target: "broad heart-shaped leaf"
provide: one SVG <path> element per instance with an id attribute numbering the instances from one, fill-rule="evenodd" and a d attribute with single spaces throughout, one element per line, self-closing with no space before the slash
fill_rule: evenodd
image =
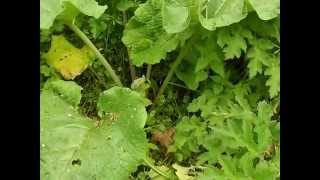
<path id="1" fill-rule="evenodd" d="M 128 88 L 114 87 L 102 93 L 98 102 L 97 107 L 98 107 L 100 116 L 104 117 L 104 116 L 114 112 L 116 116 L 118 116 L 119 120 L 124 119 L 132 126 L 136 126 L 142 129 L 144 127 L 147 117 L 147 113 L 144 107 L 151 104 L 151 103 L 148 99 L 144 98 L 139 92 L 133 91 Z"/>
<path id="2" fill-rule="evenodd" d="M 68 80 L 73 79 L 77 76 L 81 74 L 88 66 L 90 62 L 94 59 L 94 56 L 92 52 L 89 48 L 90 47 L 85 46 L 81 49 L 79 49 L 75 47 L 64 38 L 65 37 L 61 35 L 59 36 L 53 36 L 52 38 L 51 47 L 47 54 L 45 55 L 48 64 L 62 74 L 63 77 Z"/>
<path id="3" fill-rule="evenodd" d="M 272 19 L 276 17 L 280 14 L 280 0 L 248 0 L 252 7 L 254 8 L 258 15 L 260 19 L 264 20 L 268 20 Z"/>
<path id="4" fill-rule="evenodd" d="M 182 31 L 188 27 L 190 22 L 191 18 L 189 14 L 189 10 L 188 7 L 182 6 L 181 4 L 175 3 L 176 4 L 173 3 L 169 0 L 165 0 L 163 1 L 162 10 L 163 26 L 167 33 L 178 33 Z"/>
<path id="5" fill-rule="evenodd" d="M 201 3 L 199 7 L 199 13 L 198 11 L 199 20 L 203 27 L 209 30 L 214 30 L 218 27 L 220 27 L 227 26 L 240 21 L 246 17 L 247 15 L 247 11 L 246 7 L 245 0 L 213 0 L 209 1 L 205 0 L 200 0 Z"/>
<path id="6" fill-rule="evenodd" d="M 146 136 L 141 125 L 145 120 L 145 116 L 136 116 L 136 119 L 130 118 L 130 112 L 133 116 L 138 112 L 144 112 L 145 107 L 138 105 L 136 111 L 128 106 L 122 107 L 129 100 L 128 104 L 140 104 L 144 101 L 142 96 L 130 99 L 116 98 L 112 95 L 118 95 L 117 91 L 121 91 L 122 96 L 123 95 L 132 93 L 129 89 L 113 88 L 106 91 L 107 98 L 102 96 L 99 103 L 104 105 L 105 101 L 110 101 L 115 105 L 112 110 L 110 106 L 98 106 L 101 108 L 108 108 L 103 111 L 108 111 L 110 116 L 104 117 L 98 128 L 90 119 L 79 114 L 74 107 L 53 91 L 48 88 L 43 90 L 40 97 L 41 113 L 40 111 L 41 123 L 41 179 L 60 180 L 60 179 L 69 180 L 77 179 L 82 180 L 102 180 L 106 179 L 115 180 L 127 180 L 129 176 L 142 161 L 145 157 L 147 152 L 147 141 Z"/>
<path id="7" fill-rule="evenodd" d="M 96 17 L 94 18 L 99 18 L 102 14 L 107 8 L 107 6 L 101 6 L 94 0 L 41 0 L 40 3 L 40 29 L 49 29 L 52 25 L 57 16 L 63 13 L 63 16 L 70 16 L 68 17 L 62 17 L 60 18 L 73 19 L 77 14 L 77 13 L 81 12 L 86 15 Z"/>
<path id="8" fill-rule="evenodd" d="M 190 31 L 186 30 L 177 34 L 171 34 L 167 33 L 163 27 L 162 6 L 162 1 L 158 0 L 149 0 L 145 3 L 140 5 L 135 12 L 135 16 L 132 17 L 127 24 L 123 34 L 122 40 L 127 47 L 129 51 L 129 55 L 132 60 L 133 64 L 137 66 L 141 66 L 145 63 L 150 64 L 154 64 L 158 63 L 165 58 L 167 53 L 172 51 L 176 49 L 179 44 L 183 42 L 190 37 Z M 170 28 L 173 26 L 167 24 Z"/>

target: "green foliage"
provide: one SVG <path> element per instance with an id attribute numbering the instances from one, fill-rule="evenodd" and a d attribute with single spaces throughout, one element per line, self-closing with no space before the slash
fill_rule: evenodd
<path id="1" fill-rule="evenodd" d="M 145 157 L 147 152 L 147 143 L 146 136 L 142 128 L 146 119 L 145 107 L 147 100 L 126 88 L 112 88 L 106 91 L 102 94 L 98 103 L 98 107 L 101 112 L 107 113 L 96 128 L 90 119 L 83 116 L 78 113 L 75 108 L 77 104 L 70 104 L 63 99 L 75 99 L 68 96 L 69 95 L 80 97 L 79 91 L 80 87 L 74 83 L 61 81 L 53 82 L 44 89 L 41 94 L 41 178 L 48 179 L 103 179 L 108 176 L 111 179 L 127 179 L 129 175 Z M 124 105 L 118 95 L 130 97 L 127 102 L 141 106 L 131 107 Z M 61 95 L 57 94 L 55 90 L 49 87 L 62 91 Z"/>
<path id="2" fill-rule="evenodd" d="M 175 141 L 173 145 L 171 146 L 169 150 L 170 152 L 174 152 L 177 157 L 178 161 L 182 161 L 183 159 L 188 157 L 190 156 L 192 152 L 200 152 L 199 146 L 202 142 L 203 138 L 207 135 L 205 123 L 201 122 L 199 118 L 198 118 L 194 116 L 190 118 L 186 117 L 183 117 L 176 127 Z"/>
<path id="3" fill-rule="evenodd" d="M 252 36 L 251 32 L 247 29 L 238 24 L 236 24 L 232 26 L 218 30 L 218 38 L 217 42 L 220 47 L 223 48 L 223 52 L 225 53 L 225 59 L 241 58 L 240 57 L 242 52 L 246 52 L 247 48 L 247 44 L 246 40 L 252 38 Z"/>
<path id="4" fill-rule="evenodd" d="M 93 0 L 64 0 L 60 1 L 56 0 L 41 0 L 40 3 L 40 29 L 49 29 L 52 25 L 57 16 L 62 19 L 66 20 L 70 22 L 71 21 L 81 12 L 84 14 L 97 18 L 106 10 L 107 6 L 100 6 Z"/>
<path id="5" fill-rule="evenodd" d="M 84 179 L 88 180 L 119 179 L 156 179 L 245 180 L 276 180 L 280 178 L 280 31 L 279 0 L 93 0 L 41 0 L 40 47 L 41 110 L 41 147 L 41 179 Z M 114 83 L 115 77 L 119 78 L 119 83 Z M 93 61 L 96 57 L 100 61 Z"/>
<path id="6" fill-rule="evenodd" d="M 209 30 L 214 30 L 218 27 L 222 27 L 232 25 L 230 24 L 236 23 L 243 19 L 247 16 L 247 8 L 245 2 L 245 0 L 223 0 L 213 1 L 199 0 L 200 4 L 199 11 L 199 19 L 203 27 L 204 27 Z"/>

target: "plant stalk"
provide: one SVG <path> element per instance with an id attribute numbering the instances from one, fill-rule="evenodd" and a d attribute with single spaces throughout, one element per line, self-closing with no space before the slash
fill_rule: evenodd
<path id="1" fill-rule="evenodd" d="M 162 84 L 160 88 L 154 101 L 154 105 L 156 103 L 159 98 L 163 93 L 172 77 L 174 73 L 174 72 L 183 59 L 187 52 L 188 48 L 186 47 L 184 48 L 180 51 L 180 52 L 178 56 L 174 62 L 171 68 Z"/>
<path id="2" fill-rule="evenodd" d="M 146 79 L 149 80 L 150 80 L 152 68 L 152 65 L 150 64 L 148 64 L 147 68 Z"/>
<path id="3" fill-rule="evenodd" d="M 149 167 L 160 175 L 168 179 L 170 179 L 170 178 L 167 174 L 156 167 L 148 160 L 146 159 L 144 159 L 144 161 Z"/>
<path id="4" fill-rule="evenodd" d="M 113 80 L 114 80 L 117 85 L 121 87 L 123 86 L 119 78 L 116 74 L 112 67 L 111 66 L 105 58 L 99 51 L 91 41 L 76 25 L 72 23 L 68 24 L 67 24 L 71 30 L 75 32 L 84 42 L 87 45 L 91 48 L 97 57 L 106 69 L 109 74 Z"/>
<path id="5" fill-rule="evenodd" d="M 130 73 L 132 81 L 133 82 L 136 78 L 136 74 L 135 67 L 134 67 L 130 58 L 129 53 L 127 49 L 128 48 L 126 48 L 128 56 L 128 60 L 129 64 Z M 125 26 L 127 23 L 127 15 L 125 11 L 124 10 L 122 14 L 123 16 L 123 25 Z"/>

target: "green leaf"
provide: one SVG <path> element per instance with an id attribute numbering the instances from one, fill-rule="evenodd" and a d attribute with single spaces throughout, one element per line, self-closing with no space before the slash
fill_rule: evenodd
<path id="1" fill-rule="evenodd" d="M 242 52 L 246 52 L 247 48 L 247 44 L 246 39 L 250 39 L 253 37 L 252 36 L 251 32 L 247 29 L 238 24 L 237 24 L 233 26 L 228 26 L 227 28 L 223 28 L 218 30 L 218 37 L 217 42 L 220 47 L 223 48 L 223 52 L 225 53 L 225 59 L 241 58 L 240 57 Z"/>
<path id="2" fill-rule="evenodd" d="M 198 87 L 200 82 L 206 80 L 208 77 L 208 72 L 204 70 L 198 71 L 195 70 L 196 65 L 196 61 L 193 61 L 191 58 L 190 60 L 186 60 L 181 63 L 175 71 L 175 73 L 179 79 L 183 81 L 187 86 L 189 88 L 192 90 L 196 90 Z"/>
<path id="3" fill-rule="evenodd" d="M 80 104 L 81 96 L 81 91 L 83 88 L 75 83 L 74 81 L 54 80 L 46 82 L 44 89 L 53 91 L 55 94 L 60 96 L 60 98 L 64 100 L 71 105 L 75 107 Z"/>
<path id="4" fill-rule="evenodd" d="M 257 13 L 260 19 L 264 20 L 268 20 L 272 19 L 276 17 L 280 14 L 280 0 L 248 0 Z"/>
<path id="5" fill-rule="evenodd" d="M 274 58 L 270 66 L 265 70 L 264 74 L 268 76 L 269 76 L 269 78 L 266 83 L 267 86 L 269 86 L 269 93 L 271 98 L 272 98 L 278 95 L 280 91 L 280 65 L 279 58 Z"/>
<path id="6" fill-rule="evenodd" d="M 176 127 L 176 132 L 174 136 L 174 144 L 172 144 L 169 148 L 169 152 L 175 152 L 176 156 L 180 154 L 182 154 L 184 158 L 186 158 L 191 155 L 192 152 L 198 152 L 200 151 L 199 146 L 202 138 L 207 134 L 205 125 L 201 122 L 199 118 L 192 116 L 191 118 L 185 117 L 182 118 L 179 122 Z M 179 162 L 183 159 L 178 159 Z"/>
<path id="7" fill-rule="evenodd" d="M 49 89 L 43 90 L 41 94 L 41 114 L 40 112 L 41 121 L 41 179 L 62 179 L 66 180 L 77 179 L 81 180 L 102 179 L 106 178 L 115 180 L 128 179 L 129 176 L 143 160 L 146 155 L 148 146 L 146 136 L 141 126 L 147 117 L 143 115 L 137 116 L 137 112 L 141 113 L 145 112 L 145 107 L 141 105 L 146 103 L 142 97 L 134 97 L 128 100 L 130 104 L 137 104 L 136 110 L 125 103 L 127 99 L 118 98 L 119 94 L 125 96 L 132 93 L 129 89 L 113 88 L 104 92 L 99 101 L 100 107 L 100 111 L 108 112 L 108 116 L 105 116 L 99 126 L 95 127 L 92 120 L 81 115 L 76 111 L 74 107 L 65 101 L 53 91 Z M 132 114 L 136 119 L 131 119 Z M 110 104 L 116 105 L 111 108 Z"/>
<path id="8" fill-rule="evenodd" d="M 167 33 L 178 33 L 184 30 L 189 26 L 190 20 L 189 11 L 188 7 L 184 7 L 183 5 L 177 3 L 173 3 L 168 0 L 164 0 L 163 2 L 162 9 L 162 15 L 163 21 L 162 19 L 164 29 L 165 29 Z"/>
<path id="9" fill-rule="evenodd" d="M 217 39 L 215 36 L 211 35 L 206 40 L 202 40 L 195 45 L 197 50 L 199 51 L 200 56 L 198 60 L 195 69 L 196 73 L 197 72 L 204 69 L 208 66 L 216 73 L 223 77 L 225 76 L 224 63 L 223 54 L 221 50 L 216 43 Z"/>
<path id="10" fill-rule="evenodd" d="M 247 27 L 253 32 L 260 36 L 260 37 L 267 38 L 274 38 L 278 40 L 279 43 L 280 41 L 280 28 L 279 23 L 280 17 L 276 18 L 272 20 L 267 21 L 263 21 L 254 13 L 250 13 L 242 22 L 241 20 L 241 24 Z"/>
<path id="11" fill-rule="evenodd" d="M 139 128 L 143 128 L 145 124 L 147 117 L 147 113 L 144 107 L 151 104 L 150 101 L 137 92 L 133 91 L 128 88 L 113 87 L 113 88 L 103 92 L 101 95 L 97 105 L 101 117 L 110 113 L 115 113 L 119 115 L 119 120 L 126 119 L 122 121 L 128 121 L 129 124 L 138 126 Z"/>
<path id="12" fill-rule="evenodd" d="M 107 8 L 107 6 L 101 6 L 94 0 L 41 0 L 40 3 L 40 29 L 49 29 L 52 25 L 57 16 L 61 14 L 63 16 L 59 17 L 59 18 L 71 20 L 80 12 L 86 15 L 96 17 L 94 18 L 99 18 L 102 14 Z"/>
<path id="13" fill-rule="evenodd" d="M 258 39 L 256 40 L 252 40 L 252 45 L 253 45 L 249 50 L 247 54 L 247 56 L 249 60 L 248 66 L 249 70 L 249 75 L 251 79 L 259 73 L 261 74 L 263 71 L 264 64 L 265 65 L 269 65 L 272 58 L 272 53 L 269 52 L 274 46 L 272 42 L 266 39 Z"/>
<path id="14" fill-rule="evenodd" d="M 127 47 L 129 51 L 129 55 L 132 60 L 132 63 L 137 66 L 141 66 L 145 63 L 150 64 L 154 64 L 158 63 L 165 58 L 167 53 L 172 51 L 176 49 L 179 44 L 183 42 L 191 36 L 190 32 L 186 31 L 176 34 L 168 34 L 163 27 L 162 6 L 161 1 L 157 0 L 150 0 L 145 3 L 140 5 L 135 12 L 135 16 L 130 19 L 125 28 L 123 35 L 122 40 Z"/>
<path id="15" fill-rule="evenodd" d="M 259 180 L 275 180 L 278 176 L 277 172 L 272 167 L 274 164 L 264 160 L 259 161 L 255 167 L 253 161 L 254 157 L 247 153 L 239 159 L 234 157 L 226 156 L 221 156 L 219 162 L 222 166 L 221 170 L 215 167 L 209 167 L 200 175 L 198 179 L 203 180 L 215 179 L 220 180 L 231 180 L 235 179 L 240 180 L 246 180 L 250 179 Z"/>
<path id="16" fill-rule="evenodd" d="M 200 0 L 200 5 L 198 14 L 200 22 L 204 28 L 208 29 L 209 30 L 214 30 L 218 27 L 222 27 L 231 25 L 231 24 L 239 22 L 247 16 L 247 11 L 246 7 L 245 2 L 244 0 L 213 0 L 215 1 Z"/>
<path id="17" fill-rule="evenodd" d="M 135 1 L 131 0 L 119 0 L 119 1 L 116 6 L 118 10 L 122 11 L 126 11 L 130 8 L 137 6 L 137 3 Z"/>

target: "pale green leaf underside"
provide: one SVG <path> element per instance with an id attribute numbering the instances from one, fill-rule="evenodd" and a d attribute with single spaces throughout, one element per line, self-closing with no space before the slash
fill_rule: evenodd
<path id="1" fill-rule="evenodd" d="M 68 8 L 66 8 L 66 3 L 70 3 L 71 4 L 75 7 L 81 12 L 86 15 L 95 17 L 96 18 L 100 17 L 102 14 L 107 8 L 107 6 L 101 6 L 94 0 L 41 0 L 40 3 L 40 29 L 49 29 L 58 15 L 65 11 L 68 11 Z"/>
<path id="2" fill-rule="evenodd" d="M 136 122 L 145 122 L 144 116 L 137 117 L 136 121 L 126 117 L 133 111 L 126 112 L 126 107 L 119 108 L 123 110 L 115 112 L 108 110 L 114 116 L 109 116 L 104 118 L 98 127 L 94 126 L 93 121 L 79 114 L 74 108 L 55 93 L 48 88 L 41 93 L 41 179 L 58 180 L 62 179 L 67 180 L 71 180 L 75 179 L 82 180 L 101 180 L 105 179 L 116 180 L 128 179 L 129 176 L 142 161 L 145 158 L 147 150 L 147 143 L 146 136 L 143 130 Z M 111 101 L 114 103 L 121 101 L 126 103 L 126 99 L 114 98 L 112 93 L 105 93 L 110 95 L 101 101 Z M 143 112 L 145 107 L 139 106 L 137 112 Z M 121 89 L 111 89 L 112 92 L 121 91 Z M 137 99 L 130 99 L 133 101 L 137 100 L 137 104 L 142 103 Z M 131 92 L 126 90 L 125 92 Z"/>
<path id="3" fill-rule="evenodd" d="M 214 30 L 218 27 L 221 27 L 230 25 L 234 23 L 236 23 L 243 19 L 247 16 L 247 11 L 244 0 L 214 0 L 206 2 L 205 0 L 201 0 L 202 2 L 199 8 L 199 20 L 203 27 L 204 27 L 209 30 Z"/>
<path id="4" fill-rule="evenodd" d="M 162 15 L 163 21 L 162 19 L 164 29 L 165 29 L 167 33 L 178 33 L 182 31 L 187 28 L 190 22 L 189 10 L 188 7 L 181 6 L 170 4 L 169 2 L 165 1 L 164 1 L 162 9 Z"/>
<path id="5" fill-rule="evenodd" d="M 264 20 L 268 20 L 272 19 L 276 17 L 280 14 L 280 0 L 249 0 L 250 3 L 257 13 L 260 19 Z"/>

